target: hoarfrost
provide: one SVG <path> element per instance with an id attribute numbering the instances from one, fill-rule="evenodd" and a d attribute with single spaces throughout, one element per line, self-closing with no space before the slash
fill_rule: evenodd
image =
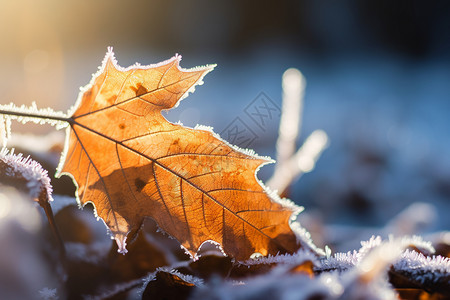
<path id="1" fill-rule="evenodd" d="M 424 241 L 422 237 L 418 236 L 407 236 L 395 239 L 391 236 L 388 241 L 383 241 L 380 236 L 373 236 L 367 241 L 361 241 L 361 247 L 358 251 L 354 250 L 346 253 L 336 253 L 333 255 L 327 255 L 327 257 L 321 260 L 321 266 L 316 270 L 325 271 L 337 270 L 343 272 L 361 264 L 362 260 L 369 255 L 371 251 L 377 248 L 382 247 L 387 244 L 395 245 L 397 247 L 404 249 L 408 247 L 413 246 L 427 253 L 433 253 L 435 251 L 430 242 Z"/>
<path id="2" fill-rule="evenodd" d="M 10 138 L 11 134 L 11 118 L 8 116 L 0 115 L 0 142 L 2 145 L 2 147 L 6 147 L 7 143 L 7 142 Z"/>
<path id="3" fill-rule="evenodd" d="M 6 123 L 8 129 L 8 123 L 12 119 L 16 120 L 24 124 L 30 122 L 38 124 L 49 124 L 56 127 L 58 129 L 64 128 L 68 126 L 67 121 L 69 117 L 68 115 L 60 111 L 54 111 L 53 109 L 49 108 L 38 109 L 34 101 L 31 106 L 24 106 L 26 105 L 17 106 L 13 103 L 7 104 L 4 105 L 0 104 L 0 114 L 6 115 Z"/>
<path id="4" fill-rule="evenodd" d="M 426 256 L 421 253 L 415 252 L 417 251 L 406 250 L 398 261 L 393 264 L 393 270 L 406 275 L 409 277 L 422 284 L 435 283 L 442 281 L 450 282 L 450 258 L 440 256 Z"/>
<path id="5" fill-rule="evenodd" d="M 292 254 L 288 254 L 270 255 L 266 257 L 262 256 L 254 259 L 250 259 L 243 262 L 239 262 L 239 264 L 247 266 L 265 264 L 285 264 L 294 265 L 302 263 L 306 261 L 310 261 L 314 263 L 314 264 L 318 262 L 317 258 L 311 251 L 300 250 L 299 252 Z"/>
<path id="6" fill-rule="evenodd" d="M 174 275 L 178 277 L 182 280 L 188 283 L 190 283 L 196 286 L 196 287 L 200 287 L 204 286 L 204 282 L 203 279 L 190 275 L 183 274 L 174 269 L 170 267 L 159 267 L 153 272 L 149 274 L 143 279 L 142 280 L 143 283 L 141 288 L 137 291 L 137 296 L 142 296 L 149 282 L 156 280 L 156 274 L 159 272 L 163 272 L 168 273 Z"/>
<path id="7" fill-rule="evenodd" d="M 50 179 L 47 170 L 43 169 L 41 165 L 29 157 L 24 158 L 22 154 L 14 154 L 14 149 L 10 151 L 3 147 L 0 151 L 0 171 L 8 177 L 15 178 L 22 178 L 27 181 L 26 186 L 28 188 L 30 197 L 38 200 L 41 195 L 45 195 L 46 201 L 53 201 L 52 194 L 52 188 Z"/>

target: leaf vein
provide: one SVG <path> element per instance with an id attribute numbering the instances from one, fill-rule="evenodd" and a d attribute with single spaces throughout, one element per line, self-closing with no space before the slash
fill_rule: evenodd
<path id="1" fill-rule="evenodd" d="M 73 125 L 72 128 L 72 129 L 79 143 L 89 160 L 93 167 L 97 173 L 102 184 L 105 190 L 105 193 L 111 209 L 111 211 L 114 211 L 114 207 L 113 207 L 110 195 L 102 176 L 93 162 L 91 158 L 80 139 Z M 118 228 L 118 222 L 115 214 L 114 212 L 113 216 L 115 224 Z"/>
<path id="2" fill-rule="evenodd" d="M 273 240 L 277 244 L 282 247 L 277 241 L 258 229 L 257 227 L 241 217 L 237 215 L 227 207 L 221 203 L 215 198 L 211 195 L 210 195 L 208 191 L 203 190 L 202 188 L 186 179 L 185 177 L 177 173 L 171 169 L 157 161 L 157 159 L 154 159 L 128 146 L 105 135 L 95 130 L 77 122 L 76 123 L 75 119 L 73 124 L 76 124 L 94 133 L 120 145 L 137 154 L 153 162 L 152 167 L 155 180 L 160 195 L 167 210 L 167 207 L 161 193 L 159 185 L 157 182 L 157 179 L 154 166 L 156 164 L 165 170 L 175 175 L 175 176 L 183 178 L 186 182 L 198 190 L 206 195 L 215 203 L 231 213 L 237 218 L 243 222 L 247 223 L 247 224 L 255 229 L 268 239 Z M 171 217 L 173 223 L 172 217 L 169 210 L 169 214 Z"/>

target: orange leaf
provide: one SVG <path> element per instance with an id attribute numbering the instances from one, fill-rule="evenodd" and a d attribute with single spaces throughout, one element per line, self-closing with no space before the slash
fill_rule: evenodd
<path id="1" fill-rule="evenodd" d="M 95 205 L 97 214 L 109 228 L 119 247 L 119 251 L 125 253 L 127 236 L 135 237 L 145 217 L 152 217 L 161 229 L 174 237 L 193 255 L 205 241 L 210 240 L 220 243 L 226 253 L 240 260 L 247 259 L 252 253 L 271 254 L 293 252 L 299 248 L 298 241 L 289 224 L 290 219 L 297 207 L 292 204 L 282 204 L 267 193 L 255 176 L 257 169 L 269 160 L 228 145 L 209 129 L 193 129 L 170 123 L 161 115 L 161 111 L 173 108 L 190 92 L 214 66 L 208 66 L 186 70 L 179 67 L 181 57 L 177 56 L 156 65 L 144 66 L 135 65 L 125 69 L 118 66 L 110 48 L 101 68 L 79 99 L 71 117 L 68 138 L 58 174 L 69 174 L 76 181 L 78 201 L 83 205 L 90 201 Z"/>

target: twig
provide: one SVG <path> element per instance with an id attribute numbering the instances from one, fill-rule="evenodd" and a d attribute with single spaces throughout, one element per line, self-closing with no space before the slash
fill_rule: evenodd
<path id="1" fill-rule="evenodd" d="M 296 146 L 296 140 L 299 134 L 300 130 L 302 116 L 305 81 L 303 76 L 298 69 L 290 68 L 284 72 L 282 79 L 283 98 L 282 103 L 282 112 L 280 121 L 279 134 L 277 142 L 277 157 L 278 165 L 285 164 L 294 153 Z"/>
<path id="2" fill-rule="evenodd" d="M 298 151 L 284 164 L 279 164 L 272 177 L 268 182 L 268 186 L 273 190 L 277 190 L 281 194 L 285 191 L 292 182 L 300 177 L 303 173 L 307 173 L 313 170 L 317 161 L 321 154 L 326 148 L 328 144 L 328 135 L 322 130 L 315 130 L 305 141 Z"/>
<path id="3" fill-rule="evenodd" d="M 277 162 L 274 173 L 267 183 L 270 188 L 282 195 L 293 181 L 305 173 L 312 171 L 318 158 L 328 144 L 328 136 L 323 130 L 315 130 L 305 141 L 298 151 L 295 154 L 296 142 L 300 131 L 302 116 L 305 81 L 300 71 L 291 68 L 284 73 L 282 82 L 283 92 L 282 114 L 280 122 L 279 135 L 277 142 Z"/>
<path id="4" fill-rule="evenodd" d="M 61 258 L 65 259 L 66 253 L 65 245 L 60 234 L 57 226 L 55 222 L 53 212 L 50 203 L 47 201 L 39 201 L 39 203 L 44 210 L 53 234 L 57 242 L 60 253 Z"/>
<path id="5" fill-rule="evenodd" d="M 33 119 L 34 118 L 45 120 L 46 119 L 54 121 L 58 121 L 72 123 L 74 119 L 66 117 L 54 115 L 50 115 L 39 113 L 39 111 L 36 113 L 32 113 L 25 111 L 23 112 L 4 109 L 0 109 L 0 115 L 14 116 L 15 117 L 29 118 Z"/>

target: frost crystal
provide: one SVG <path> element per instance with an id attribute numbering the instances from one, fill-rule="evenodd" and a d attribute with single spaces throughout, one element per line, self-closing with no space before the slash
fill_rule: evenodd
<path id="1" fill-rule="evenodd" d="M 13 149 L 10 154 L 7 148 L 2 148 L 0 151 L 0 176 L 4 176 L 10 179 L 26 180 L 26 186 L 29 191 L 30 198 L 37 199 L 44 196 L 46 201 L 53 201 L 52 194 L 52 188 L 50 179 L 47 170 L 43 169 L 39 163 L 31 159 L 30 157 L 24 158 L 22 154 L 20 153 L 16 155 Z"/>
<path id="2" fill-rule="evenodd" d="M 167 267 L 159 267 L 161 268 L 157 268 L 155 272 L 151 274 L 155 274 L 151 280 L 148 281 L 151 281 L 155 279 L 155 277 L 156 273 L 161 272 L 166 272 L 176 276 L 188 283 L 190 283 L 196 286 L 201 286 L 205 283 L 204 282 L 203 280 L 197 277 L 190 275 L 186 275 L 181 273 L 174 269 Z"/>
<path id="3" fill-rule="evenodd" d="M 291 228 L 296 235 L 298 239 L 303 246 L 304 249 L 309 249 L 318 255 L 323 256 L 325 256 L 325 252 L 321 249 L 316 246 L 315 245 L 311 238 L 311 234 L 304 228 L 301 226 L 299 222 L 293 222 L 290 224 Z"/>
<path id="4" fill-rule="evenodd" d="M 358 252 L 360 257 L 362 257 L 366 255 L 369 251 L 381 245 L 382 241 L 381 237 L 379 236 L 373 236 L 367 241 L 361 241 L 361 246 L 362 246 Z"/>
<path id="5" fill-rule="evenodd" d="M 329 271 L 334 270 L 342 272 L 347 270 L 355 266 L 359 261 L 360 256 L 358 252 L 355 251 L 351 252 L 350 251 L 346 253 L 337 253 L 330 257 L 321 261 L 321 265 L 318 269 L 321 271 Z"/>
<path id="6" fill-rule="evenodd" d="M 11 135 L 11 118 L 8 116 L 6 116 L 0 115 L 0 142 L 2 145 L 2 147 L 6 147 L 8 141 Z"/>
<path id="7" fill-rule="evenodd" d="M 159 272 L 163 272 L 168 273 L 174 275 L 178 277 L 182 280 L 188 283 L 195 285 L 196 287 L 200 287 L 204 286 L 204 281 L 200 278 L 191 275 L 187 275 L 183 274 L 172 268 L 168 267 L 159 267 L 153 272 L 149 274 L 144 278 L 142 280 L 143 283 L 141 288 L 137 291 L 137 295 L 141 298 L 149 282 L 156 280 L 156 274 Z"/>
<path id="8" fill-rule="evenodd" d="M 312 252 L 308 251 L 300 250 L 299 252 L 292 254 L 279 254 L 274 256 L 270 255 L 266 257 L 262 256 L 254 259 L 250 259 L 246 261 L 239 263 L 247 266 L 253 265 L 266 264 L 285 264 L 294 265 L 302 263 L 306 261 L 310 261 L 315 264 L 317 262 L 317 258 Z"/>
<path id="9" fill-rule="evenodd" d="M 400 242 L 402 246 L 402 247 L 406 248 L 407 247 L 413 246 L 421 250 L 422 251 L 430 254 L 435 252 L 435 250 L 430 241 L 424 241 L 422 237 L 414 235 L 415 236 L 408 236 L 402 237 L 401 241 Z"/>
<path id="10" fill-rule="evenodd" d="M 359 265 L 364 258 L 373 250 L 381 247 L 386 244 L 392 244 L 403 249 L 412 246 L 429 253 L 434 253 L 434 249 L 431 244 L 431 242 L 425 241 L 419 236 L 414 236 L 410 237 L 406 236 L 395 240 L 392 235 L 388 241 L 383 241 L 380 236 L 373 236 L 367 241 L 361 241 L 361 247 L 358 251 L 354 251 L 345 253 L 337 253 L 332 256 L 329 255 L 321 261 L 321 266 L 316 270 L 325 271 L 335 270 L 340 271 L 345 271 Z"/>
<path id="11" fill-rule="evenodd" d="M 393 269 L 400 273 L 407 274 L 416 281 L 422 284 L 433 283 L 437 283 L 441 281 L 446 281 L 448 284 L 450 277 L 450 258 L 439 256 L 435 256 L 429 257 L 415 251 L 407 250 L 401 256 L 400 260 L 393 264 Z"/>
<path id="12" fill-rule="evenodd" d="M 37 124 L 49 124 L 59 129 L 67 127 L 68 123 L 62 120 L 68 119 L 68 115 L 60 111 L 55 111 L 50 108 L 38 109 L 34 101 L 31 106 L 27 107 L 28 106 L 23 105 L 19 107 L 12 103 L 4 105 L 0 105 L 0 114 L 6 115 L 6 128 L 11 127 L 8 123 L 12 119 L 16 120 L 24 124 L 28 122 L 33 122 Z"/>

